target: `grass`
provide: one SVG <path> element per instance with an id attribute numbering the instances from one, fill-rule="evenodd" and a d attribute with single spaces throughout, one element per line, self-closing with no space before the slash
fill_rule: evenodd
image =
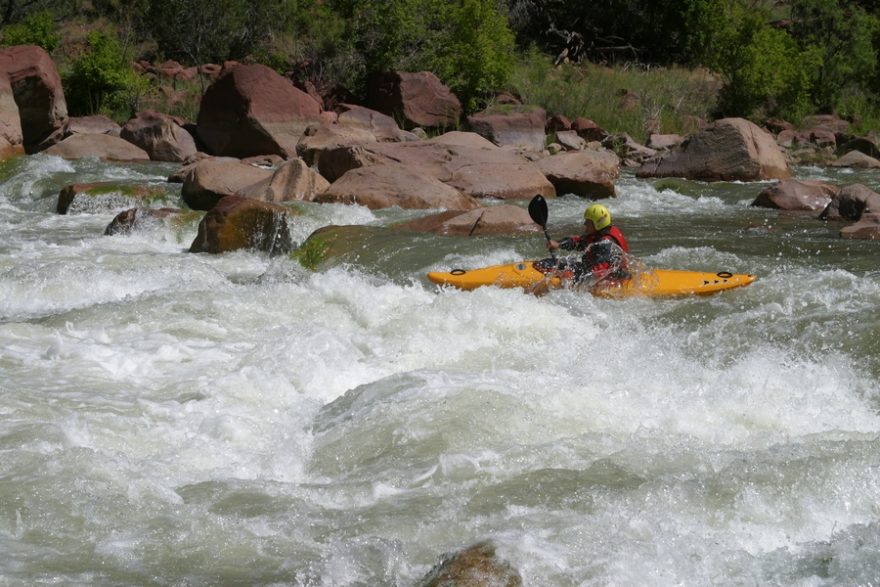
<path id="1" fill-rule="evenodd" d="M 671 133 L 688 134 L 696 130 L 696 120 L 711 120 L 721 82 L 708 71 L 679 68 L 642 69 L 634 67 L 606 67 L 593 64 L 564 64 L 555 68 L 546 56 L 531 51 L 520 62 L 512 75 L 512 87 L 526 104 L 535 104 L 544 107 L 549 116 L 561 114 L 571 119 L 580 116 L 591 119 L 608 132 L 616 133 L 625 132 L 643 143 L 651 133 Z"/>
<path id="2" fill-rule="evenodd" d="M 323 260 L 329 248 L 329 244 L 321 238 L 313 237 L 306 240 L 300 248 L 290 253 L 290 258 L 298 262 L 305 268 L 314 271 Z"/>

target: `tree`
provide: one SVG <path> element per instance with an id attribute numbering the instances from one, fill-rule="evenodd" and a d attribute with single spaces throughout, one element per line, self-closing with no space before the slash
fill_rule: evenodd
<path id="1" fill-rule="evenodd" d="M 514 64 L 514 37 L 507 25 L 506 16 L 500 11 L 495 0 L 461 0 L 457 2 L 434 0 L 431 13 L 435 19 L 424 28 L 434 33 L 428 35 L 430 42 L 423 45 L 420 58 L 415 61 L 423 69 L 431 70 L 458 95 L 466 109 L 473 110 L 479 106 L 483 98 L 506 83 Z"/>
<path id="2" fill-rule="evenodd" d="M 281 0 L 270 2 L 251 2 L 247 0 L 152 0 L 148 12 L 148 20 L 151 24 L 150 31 L 157 42 L 160 50 L 167 56 L 194 65 L 210 62 L 221 62 L 232 59 L 240 59 L 245 56 L 254 48 L 258 41 L 269 34 L 272 26 L 274 12 Z"/>
<path id="3" fill-rule="evenodd" d="M 723 18 L 724 26 L 719 27 L 714 37 L 710 64 L 724 76 L 726 83 L 720 97 L 721 107 L 725 115 L 733 115 L 757 118 L 774 115 L 798 119 L 810 109 L 810 72 L 818 66 L 819 55 L 814 51 L 802 51 L 791 36 L 782 30 L 770 27 L 767 13 L 739 5 Z"/>
<path id="4" fill-rule="evenodd" d="M 496 0 L 344 0 L 338 0 L 331 5 L 340 17 L 351 23 L 351 36 L 354 46 L 363 58 L 365 74 L 379 73 L 394 69 L 408 71 L 431 70 L 457 94 L 468 109 L 476 108 L 481 97 L 504 84 L 513 66 L 514 54 L 514 37 L 508 26 L 502 3 Z"/>
<path id="5" fill-rule="evenodd" d="M 47 11 L 30 13 L 20 23 L 9 25 L 3 30 L 3 44 L 9 46 L 29 44 L 37 45 L 51 53 L 60 43 L 60 37 L 57 32 L 55 22 L 51 14 Z"/>
<path id="6" fill-rule="evenodd" d="M 874 79 L 878 76 L 877 52 L 874 41 L 880 36 L 880 20 L 867 12 L 855 2 L 840 2 L 836 0 L 793 0 L 791 11 L 791 33 L 801 50 L 817 54 L 819 58 L 812 76 L 812 98 L 821 110 L 832 111 L 844 95 L 856 88 L 866 89 L 864 83 Z"/>

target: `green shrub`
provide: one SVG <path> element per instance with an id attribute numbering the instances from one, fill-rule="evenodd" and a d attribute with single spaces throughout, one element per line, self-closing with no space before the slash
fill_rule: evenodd
<path id="1" fill-rule="evenodd" d="M 438 26 L 433 42 L 426 43 L 417 62 L 421 69 L 431 70 L 456 93 L 466 110 L 472 111 L 482 106 L 485 100 L 492 92 L 501 88 L 508 82 L 515 62 L 514 37 L 507 24 L 506 16 L 500 12 L 495 0 L 461 0 L 457 2 L 433 1 L 434 24 Z"/>
<path id="2" fill-rule="evenodd" d="M 840 107 L 842 100 L 847 100 L 851 93 L 867 89 L 867 84 L 876 79 L 878 74 L 877 51 L 875 44 L 880 36 L 880 20 L 859 6 L 856 2 L 833 0 L 795 0 L 791 3 L 792 35 L 800 49 L 816 56 L 810 78 L 812 99 L 820 110 L 833 111 Z"/>
<path id="3" fill-rule="evenodd" d="M 3 46 L 28 45 L 38 45 L 50 53 L 60 44 L 60 39 L 54 19 L 48 11 L 43 11 L 30 14 L 20 23 L 9 25 L 3 29 Z"/>
<path id="4" fill-rule="evenodd" d="M 289 254 L 290 259 L 298 262 L 305 268 L 312 271 L 316 270 L 325 257 L 330 247 L 328 243 L 322 239 L 317 237 L 311 237 L 304 242 L 300 247 Z"/>
<path id="5" fill-rule="evenodd" d="M 722 92 L 721 107 L 725 114 L 758 118 L 773 115 L 797 119 L 813 108 L 810 98 L 809 70 L 817 65 L 817 54 L 812 51 L 802 52 L 786 33 L 767 27 L 761 27 L 749 34 L 747 38 L 732 41 L 738 46 L 719 65 L 719 70 L 726 76 L 727 84 Z"/>
<path id="6" fill-rule="evenodd" d="M 63 76 L 65 92 L 69 111 L 73 115 L 84 115 L 102 112 L 118 120 L 126 120 L 137 108 L 138 102 L 146 87 L 146 81 L 132 70 L 128 53 L 116 37 L 102 32 L 94 31 L 88 35 L 86 51 L 74 59 L 70 71 Z"/>
<path id="7" fill-rule="evenodd" d="M 513 34 L 508 27 L 506 17 L 497 0 L 359 0 L 344 0 L 334 4 L 337 14 L 350 27 L 347 35 L 362 63 L 364 75 L 396 69 L 406 71 L 428 70 L 433 72 L 457 94 L 467 109 L 472 110 L 482 105 L 482 101 L 488 94 L 504 85 L 512 69 L 515 58 Z M 359 93 L 363 88 L 363 80 L 345 85 Z"/>

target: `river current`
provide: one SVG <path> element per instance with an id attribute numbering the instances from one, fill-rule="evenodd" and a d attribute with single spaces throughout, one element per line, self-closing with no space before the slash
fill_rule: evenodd
<path id="1" fill-rule="evenodd" d="M 467 238 L 393 232 L 314 273 L 288 258 L 245 252 L 216 255 L 188 253 L 198 222 L 160 224 L 129 235 L 102 235 L 118 209 L 56 215 L 57 192 L 69 183 L 116 180 L 166 186 L 169 206 L 179 205 L 179 185 L 165 183 L 175 165 L 120 166 L 37 155 L 5 162 L 0 174 L 0 585 L 186 585 L 405 586 L 415 584 L 444 554 L 490 538 L 529 586 L 677 585 L 877 585 L 880 570 L 880 242 L 840 240 L 838 224 L 749 206 L 765 184 L 640 180 L 626 174 L 618 183 L 619 198 L 606 201 L 636 256 L 648 266 L 757 274 L 752 286 L 703 298 L 608 300 L 562 290 L 541 297 L 491 287 L 469 292 L 441 289 L 425 280 L 426 271 L 474 267 L 545 256 L 544 235 Z M 298 203 L 301 214 L 290 225 L 299 243 L 329 223 L 386 226 L 425 212 Z M 549 231 L 556 238 L 577 232 L 585 202 L 566 196 L 550 201 Z M 799 167 L 795 176 L 880 189 L 880 175 Z"/>

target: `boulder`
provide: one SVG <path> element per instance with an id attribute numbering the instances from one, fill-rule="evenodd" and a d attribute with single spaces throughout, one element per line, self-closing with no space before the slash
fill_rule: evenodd
<path id="1" fill-rule="evenodd" d="M 183 128 L 182 121 L 166 114 L 152 111 L 139 112 L 121 128 L 120 137 L 141 148 L 149 154 L 151 160 L 158 161 L 181 162 L 194 155 L 197 151 L 195 141 L 188 131 Z"/>
<path id="2" fill-rule="evenodd" d="M 266 169 L 246 164 L 232 158 L 212 158 L 201 160 L 186 168 L 183 179 L 181 194 L 184 201 L 192 210 L 210 210 L 223 197 L 235 194 L 246 188 L 272 177 L 273 171 Z"/>
<path id="3" fill-rule="evenodd" d="M 865 136 L 851 137 L 838 145 L 838 153 L 846 154 L 851 151 L 859 151 L 873 158 L 880 158 L 880 137 L 875 133 Z"/>
<path id="4" fill-rule="evenodd" d="M 342 104 L 340 108 L 336 120 L 340 126 L 366 130 L 370 132 L 378 142 L 395 142 L 419 140 L 417 136 L 401 129 L 392 117 L 375 110 L 352 104 Z"/>
<path id="5" fill-rule="evenodd" d="M 322 123 L 313 124 L 306 128 L 296 147 L 297 153 L 308 165 L 320 165 L 323 153 L 343 148 L 378 142 L 376 136 L 367 129 L 336 124 Z"/>
<path id="6" fill-rule="evenodd" d="M 405 122 L 408 128 L 415 126 L 433 128 L 451 128 L 457 125 L 462 113 L 462 107 L 460 101 L 436 75 L 430 72 L 391 72 L 371 77 L 368 86 L 368 105 L 377 110 Z"/>
<path id="7" fill-rule="evenodd" d="M 683 136 L 676 134 L 655 134 L 650 135 L 646 146 L 649 148 L 660 151 L 661 150 L 668 150 L 676 147 L 683 143 L 685 139 Z"/>
<path id="8" fill-rule="evenodd" d="M 798 131 L 794 129 L 786 129 L 777 134 L 776 140 L 777 144 L 786 148 L 790 148 L 811 143 L 809 132 L 803 131 Z"/>
<path id="9" fill-rule="evenodd" d="M 628 166 L 633 166 L 653 159 L 658 155 L 658 151 L 641 144 L 636 141 L 627 133 L 615 135 L 609 135 L 601 142 L 601 146 L 611 150 L 621 157 Z"/>
<path id="10" fill-rule="evenodd" d="M 19 111 L 15 101 L 12 89 L 8 79 L 0 75 L 0 161 L 13 157 L 24 154 L 23 136 Z"/>
<path id="11" fill-rule="evenodd" d="M 276 154 L 289 159 L 295 156 L 297 143 L 308 125 L 319 120 L 321 111 L 316 101 L 269 67 L 259 64 L 235 66 L 224 72 L 207 90 L 202 99 L 197 121 L 197 135 L 211 154 L 243 158 L 255 155 Z"/>
<path id="12" fill-rule="evenodd" d="M 48 53 L 40 47 L 33 45 L 23 45 L 8 48 L 0 51 L 0 77 L 6 77 L 9 81 L 19 113 L 25 153 L 37 153 L 58 142 L 63 138 L 68 120 L 68 112 L 60 77 L 54 63 Z"/>
<path id="13" fill-rule="evenodd" d="M 717 121 L 691 136 L 678 148 L 660 157 L 657 161 L 643 164 L 636 172 L 637 177 L 684 177 L 690 179 L 710 181 L 756 181 L 772 179 L 788 179 L 791 175 L 785 157 L 773 137 L 750 121 L 740 118 L 725 118 Z"/>
<path id="14" fill-rule="evenodd" d="M 326 191 L 331 184 L 299 159 L 295 159 L 283 163 L 275 169 L 271 176 L 263 179 L 238 191 L 237 195 L 263 201 L 273 202 L 298 201 L 312 201 L 317 195 Z"/>
<path id="15" fill-rule="evenodd" d="M 608 133 L 592 120 L 580 116 L 575 118 L 570 130 L 574 130 L 581 138 L 588 142 L 596 141 L 601 142 L 605 140 L 609 135 Z"/>
<path id="16" fill-rule="evenodd" d="M 563 131 L 572 131 L 572 122 L 569 118 L 562 114 L 555 114 L 547 120 L 547 124 L 545 128 L 545 133 L 549 134 L 556 133 Z"/>
<path id="17" fill-rule="evenodd" d="M 471 133 L 448 133 L 437 138 L 425 141 L 401 143 L 380 143 L 339 148 L 324 153 L 319 163 L 319 172 L 332 183 L 350 169 L 382 163 L 400 163 L 419 173 L 436 179 L 471 197 L 507 199 L 529 198 L 536 194 L 554 198 L 555 191 L 552 185 L 534 164 L 512 151 L 498 148 L 479 136 Z"/>
<path id="18" fill-rule="evenodd" d="M 122 129 L 120 125 L 105 115 L 98 114 L 80 117 L 70 117 L 67 129 L 68 135 L 81 134 L 104 134 L 119 137 Z"/>
<path id="19" fill-rule="evenodd" d="M 840 232 L 840 237 L 848 239 L 880 240 L 880 213 L 867 213 L 862 215 L 861 219 L 857 223 L 843 228 Z"/>
<path id="20" fill-rule="evenodd" d="M 795 126 L 791 123 L 782 119 L 774 118 L 768 118 L 764 123 L 764 128 L 772 134 L 777 135 L 783 131 L 788 130 L 794 130 Z"/>
<path id="21" fill-rule="evenodd" d="M 119 137 L 105 134 L 74 134 L 46 149 L 45 153 L 71 160 L 86 158 L 98 158 L 106 161 L 129 162 L 134 162 L 138 161 L 145 162 L 150 160 L 148 153 L 135 145 Z"/>
<path id="22" fill-rule="evenodd" d="M 809 139 L 811 143 L 821 148 L 829 148 L 834 149 L 837 144 L 836 134 L 826 129 L 811 129 L 809 132 Z"/>
<path id="23" fill-rule="evenodd" d="M 297 154 L 310 165 L 316 165 L 324 151 L 341 147 L 378 142 L 420 141 L 418 136 L 413 133 L 401 130 L 390 116 L 357 105 L 342 105 L 343 111 L 335 117 L 333 122 L 324 121 L 307 127 L 297 145 Z"/>
<path id="24" fill-rule="evenodd" d="M 220 253 L 243 249 L 256 250 L 274 255 L 289 252 L 293 247 L 287 223 L 291 210 L 276 204 L 258 201 L 238 196 L 227 196 L 220 199 L 212 209 L 206 213 L 199 225 L 197 236 L 191 245 L 190 252 Z"/>
<path id="25" fill-rule="evenodd" d="M 522 148 L 527 151 L 543 151 L 545 144 L 546 111 L 540 108 L 524 108 L 502 113 L 496 112 L 481 112 L 468 117 L 467 122 L 471 130 L 497 145 L 502 146 Z"/>
<path id="26" fill-rule="evenodd" d="M 183 211 L 177 208 L 145 208 L 137 207 L 128 209 L 118 214 L 105 229 L 104 235 L 110 236 L 119 234 L 124 235 L 137 231 L 143 230 L 160 226 L 165 219 L 182 215 Z"/>
<path id="27" fill-rule="evenodd" d="M 851 151 L 834 161 L 828 164 L 833 167 L 842 167 L 862 169 L 880 169 L 880 160 L 874 158 L 860 151 Z"/>
<path id="28" fill-rule="evenodd" d="M 508 563 L 497 556 L 495 546 L 489 541 L 484 541 L 456 552 L 443 555 L 437 565 L 432 568 L 430 572 L 417 583 L 417 587 L 521 587 L 523 583 L 518 571 Z"/>
<path id="29" fill-rule="evenodd" d="M 838 191 L 837 187 L 820 181 L 788 179 L 777 182 L 761 191 L 751 206 L 788 210 L 809 211 L 824 210 L 831 202 Z"/>
<path id="30" fill-rule="evenodd" d="M 363 205 L 371 209 L 378 209 L 396 206 L 406 209 L 422 209 L 441 208 L 449 210 L 468 210 L 479 207 L 479 203 L 473 198 L 464 194 L 433 177 L 424 174 L 408 166 L 389 162 L 351 169 L 330 185 L 328 189 L 316 197 L 315 201 L 322 203 L 338 203 Z"/>
<path id="31" fill-rule="evenodd" d="M 559 154 L 541 159 L 535 164 L 553 185 L 557 194 L 572 194 L 582 197 L 594 199 L 616 197 L 614 181 L 620 176 L 620 160 L 614 153 L 605 150 L 601 151 L 586 150 Z"/>
<path id="32" fill-rule="evenodd" d="M 864 213 L 880 213 L 880 195 L 862 184 L 851 184 L 840 189 L 834 196 L 831 201 L 821 214 L 819 219 L 828 220 L 842 220 L 859 221 Z"/>
<path id="33" fill-rule="evenodd" d="M 585 149 L 587 145 L 586 141 L 578 135 L 575 131 L 569 130 L 565 131 L 556 131 L 556 139 L 559 144 L 567 150 L 572 151 L 579 151 Z"/>
<path id="34" fill-rule="evenodd" d="M 165 199 L 166 193 L 162 187 L 139 184 L 129 185 L 112 182 L 97 182 L 95 183 L 80 183 L 67 185 L 60 191 L 56 208 L 57 214 L 92 213 L 110 211 L 133 207 L 144 207 L 152 202 Z"/>
<path id="35" fill-rule="evenodd" d="M 803 128 L 812 129 L 819 129 L 828 131 L 834 134 L 840 133 L 844 134 L 850 132 L 850 123 L 834 114 L 822 114 L 818 115 L 812 115 L 804 117 L 801 122 Z"/>
<path id="36" fill-rule="evenodd" d="M 455 211 L 449 211 L 416 219 L 396 226 L 398 228 L 420 232 L 429 232 L 441 235 L 470 236 L 503 235 L 522 233 L 535 233 L 541 230 L 532 220 L 526 210 L 522 207 L 508 204 L 482 207 L 465 212 Z"/>

